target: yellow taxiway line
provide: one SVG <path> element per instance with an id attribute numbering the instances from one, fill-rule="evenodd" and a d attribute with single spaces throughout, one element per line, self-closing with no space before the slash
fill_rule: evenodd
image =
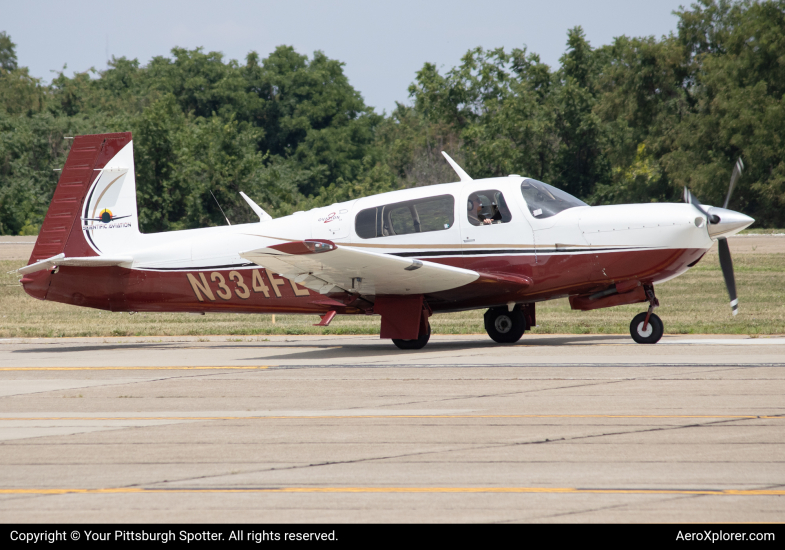
<path id="1" fill-rule="evenodd" d="M 217 489 L 183 488 L 155 488 L 119 487 L 117 488 L 99 488 L 95 489 L 77 488 L 50 489 L 36 488 L 0 489 L 0 494 L 18 495 L 25 494 L 48 495 L 75 494 L 126 494 L 165 493 L 327 493 L 450 493 L 567 494 L 636 494 L 681 495 L 736 496 L 785 496 L 785 490 L 753 489 L 729 490 L 695 489 L 621 489 L 538 487 L 301 487 Z"/>
<path id="2" fill-rule="evenodd" d="M 263 365 L 261 366 L 160 366 L 156 367 L 148 366 L 117 366 L 63 367 L 0 367 L 0 371 L 66 371 L 87 370 L 91 371 L 108 370 L 248 370 L 267 369 L 277 365 Z"/>

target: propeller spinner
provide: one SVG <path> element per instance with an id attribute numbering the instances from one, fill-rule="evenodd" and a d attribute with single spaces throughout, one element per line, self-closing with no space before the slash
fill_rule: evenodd
<path id="1" fill-rule="evenodd" d="M 722 208 L 711 207 L 707 210 L 687 188 L 684 189 L 684 201 L 692 205 L 707 218 L 709 235 L 717 238 L 720 264 L 723 275 L 730 299 L 731 310 L 734 317 L 738 312 L 738 301 L 732 260 L 728 244 L 725 235 L 742 229 L 752 224 L 755 220 L 750 217 L 727 209 L 734 187 L 744 168 L 741 158 L 739 158 L 732 173 L 727 196 Z"/>

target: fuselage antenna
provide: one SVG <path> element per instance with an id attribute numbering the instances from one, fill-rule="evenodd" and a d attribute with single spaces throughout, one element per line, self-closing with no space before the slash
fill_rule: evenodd
<path id="1" fill-rule="evenodd" d="M 228 218 L 221 207 L 220 203 L 217 200 L 215 196 L 212 191 L 211 189 L 210 192 L 213 198 L 218 206 L 229 226 L 231 226 L 231 224 L 228 219 Z"/>

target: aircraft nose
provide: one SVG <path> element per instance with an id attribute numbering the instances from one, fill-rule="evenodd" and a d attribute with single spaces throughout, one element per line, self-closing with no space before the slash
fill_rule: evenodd
<path id="1" fill-rule="evenodd" d="M 712 238 L 727 237 L 737 233 L 754 223 L 754 219 L 744 214 L 734 211 L 717 207 L 712 207 L 708 209 L 708 213 L 713 216 L 719 217 L 719 223 L 710 223 L 708 227 L 709 234 Z"/>

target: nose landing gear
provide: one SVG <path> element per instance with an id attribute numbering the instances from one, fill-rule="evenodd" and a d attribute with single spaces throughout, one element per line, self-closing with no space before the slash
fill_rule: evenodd
<path id="1" fill-rule="evenodd" d="M 657 315 L 652 312 L 654 308 L 659 307 L 659 303 L 656 297 L 652 286 L 646 286 L 645 289 L 650 305 L 647 312 L 640 313 L 634 317 L 630 325 L 630 332 L 634 341 L 640 344 L 653 344 L 659 341 L 664 333 L 664 329 L 662 321 Z"/>

